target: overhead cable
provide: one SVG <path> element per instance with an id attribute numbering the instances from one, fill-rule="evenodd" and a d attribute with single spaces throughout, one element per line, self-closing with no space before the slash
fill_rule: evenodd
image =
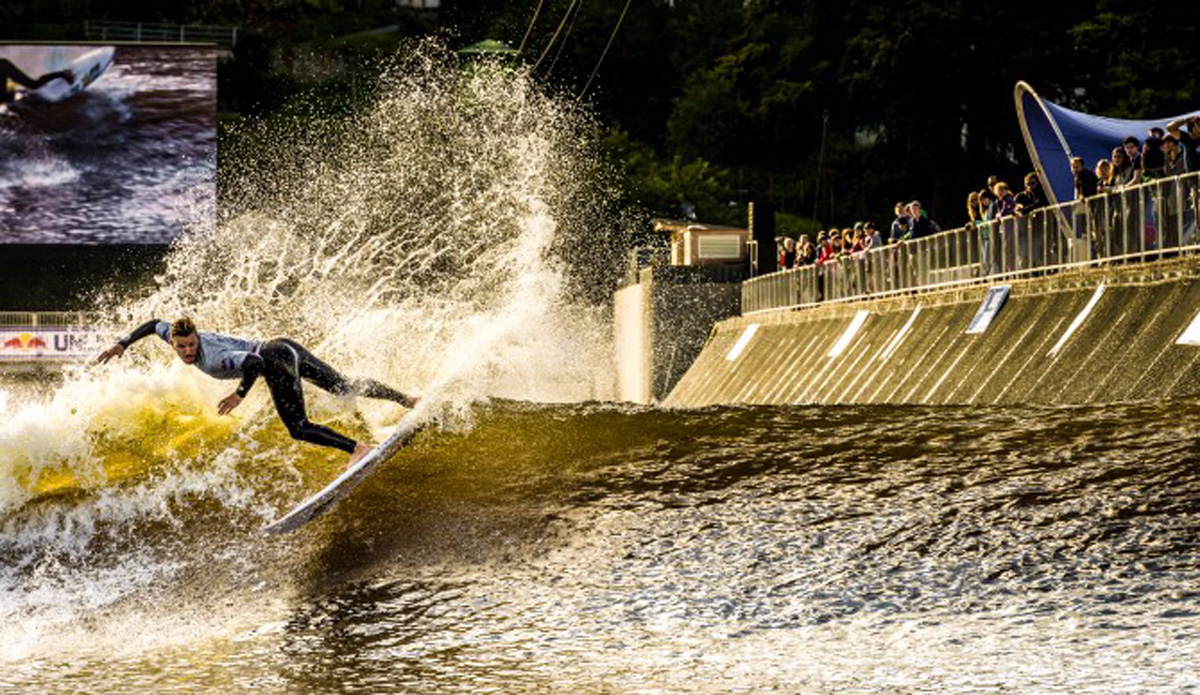
<path id="1" fill-rule="evenodd" d="M 626 0 L 626 3 L 610 37 L 596 65 L 580 93 L 577 97 L 577 100 L 581 100 L 588 90 L 607 54 L 617 34 L 629 8 L 632 0 Z"/>

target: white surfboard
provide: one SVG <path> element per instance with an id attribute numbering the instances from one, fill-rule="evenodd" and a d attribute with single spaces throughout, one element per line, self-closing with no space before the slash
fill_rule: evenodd
<path id="1" fill-rule="evenodd" d="M 417 408 L 404 415 L 395 432 L 323 489 L 308 498 L 275 522 L 263 528 L 264 532 L 277 535 L 295 530 L 328 511 L 362 482 L 380 464 L 387 460 L 409 442 L 425 425 L 425 408 Z"/>
<path id="2" fill-rule="evenodd" d="M 57 72 L 64 69 L 71 71 L 72 79 L 69 83 L 66 79 L 54 79 L 36 90 L 32 90 L 24 94 L 24 98 L 32 101 L 53 103 L 62 101 L 80 92 L 97 79 L 112 63 L 115 49 L 111 47 L 99 47 L 77 57 L 64 67 L 42 73 Z"/>

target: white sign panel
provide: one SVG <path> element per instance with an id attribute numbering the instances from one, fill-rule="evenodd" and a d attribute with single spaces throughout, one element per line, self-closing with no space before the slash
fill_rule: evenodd
<path id="1" fill-rule="evenodd" d="M 96 354 L 111 343 L 103 334 L 86 328 L 52 327 L 0 327 L 0 361 L 9 362 L 34 361 L 64 361 L 86 359 Z"/>
<path id="2" fill-rule="evenodd" d="M 970 334 L 981 334 L 985 332 L 1004 305 L 1011 289 L 1010 285 L 990 287 L 979 309 L 964 333 Z"/>

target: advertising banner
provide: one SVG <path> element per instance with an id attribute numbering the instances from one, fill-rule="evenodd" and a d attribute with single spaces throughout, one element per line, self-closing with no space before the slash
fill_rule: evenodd
<path id="1" fill-rule="evenodd" d="M 74 361 L 87 359 L 97 354 L 112 342 L 105 334 L 87 328 L 71 327 L 2 327 L 0 331 L 0 362 Z"/>

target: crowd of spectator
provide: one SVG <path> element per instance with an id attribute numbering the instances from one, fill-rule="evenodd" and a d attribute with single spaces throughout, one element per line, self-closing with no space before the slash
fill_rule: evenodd
<path id="1" fill-rule="evenodd" d="M 1111 159 L 1100 159 L 1090 171 L 1080 157 L 1073 158 L 1071 164 L 1075 179 L 1076 198 L 1081 200 L 1097 194 L 1116 192 L 1126 187 L 1193 172 L 1200 168 L 1200 116 L 1191 116 L 1169 122 L 1165 129 L 1157 127 L 1149 129 L 1145 140 L 1141 141 L 1131 134 L 1111 151 Z"/>
<path id="2" fill-rule="evenodd" d="M 1070 165 L 1074 176 L 1076 200 L 1081 201 L 1101 193 L 1112 193 L 1161 178 L 1171 177 L 1200 170 L 1200 116 L 1191 116 L 1170 122 L 1165 128 L 1151 128 L 1143 142 L 1131 135 L 1112 149 L 1110 159 L 1101 159 L 1090 169 L 1080 157 L 1072 157 Z M 872 222 L 856 222 L 852 228 L 822 230 L 818 232 L 814 243 L 807 234 L 800 234 L 798 241 L 788 237 L 780 237 L 778 247 L 779 268 L 786 269 L 823 264 L 832 260 L 854 256 L 884 245 L 885 241 Z M 990 177 L 982 190 L 969 192 L 966 202 L 967 218 L 963 228 L 977 228 L 1010 217 L 1025 217 L 1049 204 L 1038 174 L 1031 172 L 1024 177 L 1022 191 L 1014 193 L 1008 183 L 995 176 Z M 886 244 L 892 246 L 941 233 L 941 228 L 918 201 L 896 203 Z"/>
<path id="3" fill-rule="evenodd" d="M 859 255 L 871 249 L 884 247 L 884 238 L 873 221 L 854 222 L 853 228 L 821 230 L 816 234 L 816 242 L 812 242 L 807 234 L 800 234 L 798 242 L 788 237 L 782 237 L 778 240 L 779 252 L 779 268 L 785 269 L 824 264 L 832 260 Z M 896 204 L 897 219 L 892 223 L 887 244 L 897 244 L 907 240 L 933 235 L 941 231 L 936 222 L 929 218 L 918 201 Z"/>

